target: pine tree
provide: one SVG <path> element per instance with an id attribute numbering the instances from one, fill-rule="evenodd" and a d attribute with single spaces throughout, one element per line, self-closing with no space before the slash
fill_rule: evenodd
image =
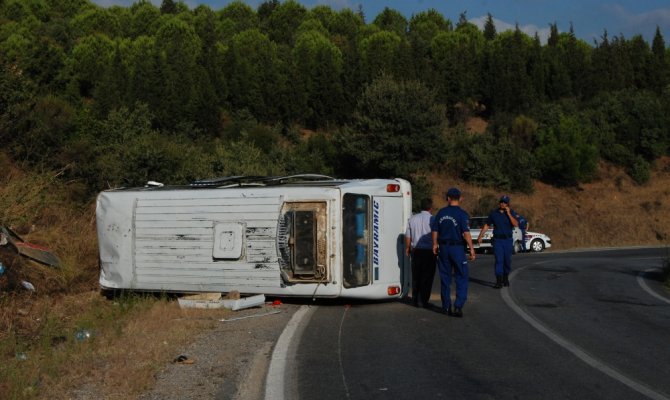
<path id="1" fill-rule="evenodd" d="M 487 13 L 487 18 L 484 27 L 484 36 L 487 41 L 491 41 L 491 40 L 495 39 L 497 33 L 495 25 L 493 19 L 492 15 L 489 13 Z"/>
<path id="2" fill-rule="evenodd" d="M 660 29 L 657 25 L 651 48 L 652 55 L 649 80 L 651 89 L 658 93 L 662 93 L 667 88 L 670 83 L 670 64 L 666 56 L 666 48 L 664 39 L 660 31 Z"/>

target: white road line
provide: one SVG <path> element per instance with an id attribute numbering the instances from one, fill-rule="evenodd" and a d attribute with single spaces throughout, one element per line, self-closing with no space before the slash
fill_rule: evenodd
<path id="1" fill-rule="evenodd" d="M 303 319 L 307 316 L 311 315 L 317 307 L 313 306 L 303 305 L 296 311 L 280 336 L 275 346 L 270 363 L 266 379 L 265 392 L 265 400 L 284 400 L 285 396 L 285 376 L 289 347 L 294 336 Z"/>
<path id="2" fill-rule="evenodd" d="M 344 371 L 342 360 L 342 345 L 341 341 L 342 337 L 342 328 L 344 321 L 346 315 L 349 308 L 347 305 L 342 316 L 338 333 L 338 358 L 340 370 L 346 396 L 347 399 L 350 399 L 350 395 Z"/>
<path id="3" fill-rule="evenodd" d="M 642 288 L 644 290 L 651 295 L 659 300 L 670 304 L 670 299 L 667 298 L 659 294 L 650 288 L 647 284 L 644 279 L 645 274 L 652 271 L 659 270 L 658 268 L 651 268 L 637 274 L 637 279 L 638 283 Z"/>
<path id="4" fill-rule="evenodd" d="M 670 399 L 663 394 L 652 389 L 643 384 L 632 379 L 619 372 L 602 361 L 591 355 L 573 343 L 554 332 L 532 316 L 524 311 L 521 307 L 514 302 L 507 288 L 502 288 L 501 294 L 506 304 L 522 318 L 537 330 L 559 345 L 573 354 L 588 365 L 596 369 L 636 391 L 654 400 L 670 400 Z M 518 273 L 527 267 L 522 267 L 512 272 L 510 280 Z"/>

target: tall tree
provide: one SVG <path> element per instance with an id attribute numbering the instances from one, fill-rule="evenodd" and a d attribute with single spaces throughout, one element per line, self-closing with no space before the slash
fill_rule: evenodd
<path id="1" fill-rule="evenodd" d="M 229 4 L 217 13 L 218 18 L 221 25 L 220 29 L 220 33 L 223 39 L 230 39 L 234 35 L 248 29 L 259 29 L 259 18 L 256 12 L 248 5 L 239 0 L 235 0 Z"/>
<path id="2" fill-rule="evenodd" d="M 548 24 L 550 25 L 550 34 L 547 41 L 547 46 L 550 47 L 557 47 L 559 43 L 559 33 L 556 21 L 552 24 Z"/>
<path id="3" fill-rule="evenodd" d="M 316 31 L 308 31 L 299 35 L 296 40 L 296 44 L 293 50 L 293 61 L 299 72 L 298 78 L 305 87 L 308 108 L 308 115 L 304 116 L 308 124 L 313 128 L 326 125 L 330 122 L 341 122 L 343 116 L 341 75 L 342 71 L 342 55 L 339 49 L 327 38 L 322 34 Z"/>
<path id="4" fill-rule="evenodd" d="M 364 80 L 364 74 L 361 64 L 361 55 L 358 48 L 359 31 L 364 27 L 364 23 L 360 16 L 349 9 L 344 9 L 336 14 L 332 22 L 328 24 L 328 28 L 331 33 L 332 42 L 338 47 L 342 55 L 342 74 L 343 96 L 344 102 L 342 106 L 344 115 L 350 115 L 353 111 L 358 97 L 362 89 Z"/>
<path id="5" fill-rule="evenodd" d="M 501 32 L 491 44 L 487 67 L 487 73 L 491 81 L 486 90 L 487 103 L 494 112 L 503 111 L 522 111 L 531 106 L 534 100 L 533 95 L 534 91 L 528 68 L 529 54 L 532 48 L 532 40 L 517 28 L 513 31 Z"/>
<path id="6" fill-rule="evenodd" d="M 162 100 L 161 88 L 163 83 L 161 81 L 162 77 L 160 71 L 161 64 L 160 57 L 155 44 L 156 38 L 147 36 L 140 36 L 130 43 L 128 51 L 128 71 L 129 77 L 128 81 L 129 98 L 128 96 L 129 107 L 135 107 L 136 104 L 145 104 L 151 109 L 158 109 Z"/>
<path id="7" fill-rule="evenodd" d="M 556 23 L 550 24 L 550 34 L 547 45 L 544 50 L 543 55 L 546 71 L 546 78 L 544 90 L 547 96 L 551 100 L 555 100 L 572 95 L 572 83 L 570 79 L 570 75 L 566 64 L 570 61 L 565 59 L 566 55 L 565 36 L 559 33 Z"/>
<path id="8" fill-rule="evenodd" d="M 474 25 L 466 24 L 461 26 L 454 31 L 441 33 L 432 41 L 431 52 L 437 75 L 433 84 L 438 88 L 441 101 L 451 107 L 457 103 L 469 100 L 479 100 L 480 95 L 479 88 L 482 55 L 484 48 L 485 40 L 483 34 Z"/>
<path id="9" fill-rule="evenodd" d="M 267 36 L 257 30 L 247 30 L 234 36 L 230 43 L 226 58 L 226 69 L 229 73 L 229 100 L 234 109 L 246 109 L 261 121 L 271 121 L 272 117 L 276 117 L 276 100 L 279 93 L 275 89 L 281 80 L 278 74 L 280 70 L 280 64 L 277 52 L 277 46 Z"/>
<path id="10" fill-rule="evenodd" d="M 428 11 L 421 12 L 412 16 L 409 23 L 409 30 L 408 37 L 412 52 L 413 74 L 414 79 L 419 79 L 425 82 L 429 82 L 435 79 L 433 69 L 431 63 L 431 42 L 439 33 L 451 30 L 451 22 L 447 20 L 435 10 L 432 9 Z"/>
<path id="11" fill-rule="evenodd" d="M 445 107 L 436 102 L 435 94 L 424 85 L 416 81 L 397 81 L 386 74 L 376 79 L 366 87 L 359 101 L 355 115 L 355 132 L 343 137 L 340 145 L 344 153 L 350 156 L 353 163 L 348 166 L 356 176 L 408 176 L 419 168 L 428 166 L 440 160 L 443 143 L 442 131 L 446 122 Z"/>
<path id="12" fill-rule="evenodd" d="M 393 32 L 385 31 L 379 31 L 362 40 L 359 46 L 364 74 L 366 81 L 371 81 L 383 73 L 387 73 L 396 76 L 406 76 L 410 63 L 408 52 L 403 52 L 409 47 L 406 41 Z"/>
<path id="13" fill-rule="evenodd" d="M 174 15 L 178 13 L 178 10 L 177 5 L 174 0 L 162 0 L 162 2 L 160 8 L 161 14 L 170 14 Z"/>
<path id="14" fill-rule="evenodd" d="M 388 31 L 393 32 L 400 37 L 404 37 L 407 31 L 407 20 L 399 11 L 385 7 L 379 15 L 374 19 L 373 24 L 378 26 L 380 29 Z"/>
<path id="15" fill-rule="evenodd" d="M 652 57 L 650 63 L 650 74 L 649 79 L 651 88 L 657 93 L 663 93 L 663 91 L 667 89 L 670 82 L 670 64 L 668 57 L 664 39 L 659 27 L 657 25 L 652 44 Z"/>
<path id="16" fill-rule="evenodd" d="M 585 42 L 576 38 L 572 24 L 571 25 L 568 33 L 562 35 L 559 44 L 562 50 L 564 63 L 571 84 L 572 94 L 578 98 L 582 99 L 587 92 L 586 88 L 590 85 L 589 80 L 589 74 L 584 72 L 590 71 L 591 65 L 591 58 L 592 48 Z"/>
<path id="17" fill-rule="evenodd" d="M 272 41 L 280 45 L 286 45 L 293 46 L 294 33 L 307 16 L 307 11 L 305 7 L 293 0 L 288 0 L 274 7 L 266 19 L 261 18 L 261 27 L 267 34 Z"/>
<path id="18" fill-rule="evenodd" d="M 591 84 L 589 87 L 589 91 L 588 96 L 591 97 L 598 93 L 598 92 L 607 90 L 611 88 L 611 83 L 613 79 L 610 69 L 610 65 L 613 61 L 612 52 L 607 30 L 605 30 L 599 42 L 595 41 L 595 46 L 592 52 L 592 62 L 589 74 Z"/>
<path id="19" fill-rule="evenodd" d="M 145 0 L 141 0 L 131 6 L 131 18 L 130 25 L 128 28 L 130 34 L 133 39 L 142 35 L 151 36 L 155 34 L 159 26 L 158 21 L 160 18 L 162 12 L 150 2 Z"/>
<path id="20" fill-rule="evenodd" d="M 101 8 L 90 9 L 78 14 L 70 20 L 70 24 L 74 38 L 79 38 L 97 33 L 104 34 L 111 38 L 119 36 L 122 31 L 121 23 L 118 19 L 116 15 L 112 14 L 108 9 Z"/>
<path id="21" fill-rule="evenodd" d="M 484 27 L 484 36 L 487 41 L 491 41 L 491 40 L 495 39 L 497 33 L 494 21 L 492 15 L 488 12 Z"/>
<path id="22" fill-rule="evenodd" d="M 159 125 L 164 128 L 171 129 L 184 122 L 195 123 L 195 111 L 198 93 L 198 74 L 202 73 L 202 69 L 198 64 L 202 47 L 201 42 L 193 27 L 176 17 L 172 17 L 166 20 L 157 32 L 155 44 L 158 57 L 161 80 L 159 90 L 162 100 L 153 111 L 156 115 Z"/>
<path id="23" fill-rule="evenodd" d="M 197 61 L 197 65 L 204 71 L 196 77 L 198 90 L 196 112 L 198 116 L 194 119 L 200 127 L 211 135 L 216 134 L 219 128 L 219 109 L 227 95 L 226 77 L 224 73 L 224 65 L 225 47 L 219 40 L 217 33 L 217 16 L 208 6 L 200 5 L 194 11 L 194 26 L 197 34 L 200 39 L 201 47 Z"/>
<path id="24" fill-rule="evenodd" d="M 114 43 L 105 35 L 96 34 L 96 35 L 87 36 L 80 40 L 78 44 L 74 47 L 67 63 L 71 80 L 71 84 L 73 84 L 78 95 L 89 98 L 93 95 L 95 88 L 100 82 L 101 76 L 100 72 L 105 70 L 110 63 L 114 53 Z"/>
<path id="25" fill-rule="evenodd" d="M 116 40 L 115 46 L 111 61 L 100 73 L 102 77 L 100 83 L 95 89 L 94 96 L 96 100 L 96 108 L 101 117 L 106 117 L 109 111 L 117 109 L 125 105 L 128 95 L 127 80 L 128 74 L 126 68 L 127 63 L 123 53 L 126 53 L 121 50 L 122 45 L 121 40 Z M 128 43 L 124 43 L 122 47 L 128 47 Z"/>
<path id="26" fill-rule="evenodd" d="M 650 67 L 652 56 L 651 50 L 646 42 L 641 35 L 634 35 L 628 42 L 626 46 L 627 50 L 627 57 L 631 66 L 631 85 L 639 89 L 650 89 L 652 85 L 649 79 L 651 75 Z"/>

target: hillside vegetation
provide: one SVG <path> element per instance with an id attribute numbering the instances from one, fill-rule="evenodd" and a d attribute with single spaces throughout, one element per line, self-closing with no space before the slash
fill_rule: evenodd
<path id="1" fill-rule="evenodd" d="M 148 179 L 176 183 L 209 176 L 287 174 L 309 171 L 350 177 L 397 176 L 413 179 L 422 171 L 446 168 L 465 182 L 499 189 L 530 192 L 536 179 L 553 186 L 574 187 L 595 178 L 600 160 L 621 167 L 637 184 L 649 181 L 652 162 L 667 154 L 670 141 L 670 54 L 659 28 L 650 44 L 639 35 L 629 38 L 604 34 L 592 45 L 552 25 L 547 44 L 516 29 L 497 33 L 491 15 L 482 31 L 465 16 L 444 16 L 431 9 L 406 18 L 388 7 L 368 23 L 362 10 L 333 10 L 326 5 L 308 9 L 296 1 L 265 1 L 256 10 L 237 0 L 217 11 L 203 5 L 190 10 L 185 3 L 164 0 L 159 8 L 144 0 L 127 7 L 100 7 L 88 1 L 8 0 L 0 4 L 0 140 L 6 153 L 15 161 L 46 170 L 62 171 L 60 178 L 78 185 L 84 199 L 109 186 L 144 184 Z M 466 126 L 473 116 L 488 122 L 486 134 L 470 135 Z M 315 133 L 303 139 L 305 128 Z"/>

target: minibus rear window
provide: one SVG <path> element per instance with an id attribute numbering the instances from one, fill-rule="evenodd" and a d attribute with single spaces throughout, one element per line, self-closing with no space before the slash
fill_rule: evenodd
<path id="1" fill-rule="evenodd" d="M 343 227 L 342 231 L 343 239 L 343 285 L 347 288 L 364 286 L 370 283 L 370 261 L 369 252 L 370 246 L 369 217 L 369 211 L 370 197 L 365 195 L 353 194 L 345 194 L 343 200 Z"/>

